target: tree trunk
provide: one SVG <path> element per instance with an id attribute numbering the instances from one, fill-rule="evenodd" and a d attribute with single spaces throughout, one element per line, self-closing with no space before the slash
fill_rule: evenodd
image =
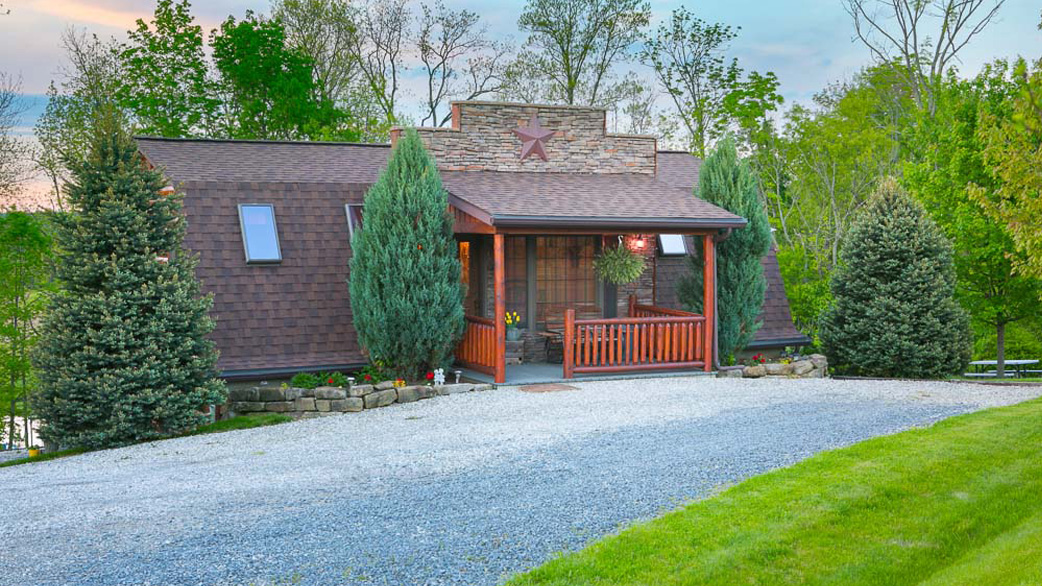
<path id="1" fill-rule="evenodd" d="M 1005 378 L 1005 351 L 1004 347 L 1005 327 L 1005 323 L 999 323 L 997 326 L 997 359 L 996 376 L 1001 380 Z"/>
<path id="2" fill-rule="evenodd" d="M 13 449 L 14 443 L 17 435 L 16 428 L 16 403 L 15 399 L 12 399 L 10 405 L 10 414 L 9 418 L 10 432 L 8 436 L 7 447 L 9 449 Z"/>

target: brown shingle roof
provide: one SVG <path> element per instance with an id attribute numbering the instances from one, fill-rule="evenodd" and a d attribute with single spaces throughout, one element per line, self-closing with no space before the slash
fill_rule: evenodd
<path id="1" fill-rule="evenodd" d="M 776 247 L 772 246 L 771 250 L 762 260 L 767 287 L 761 317 L 763 324 L 755 334 L 753 342 L 749 345 L 749 349 L 805 345 L 811 342 L 810 338 L 798 330 L 793 323 L 784 283 L 779 266 Z"/>
<path id="2" fill-rule="evenodd" d="M 657 176 L 659 180 L 674 187 L 682 189 L 690 194 L 698 184 L 700 170 L 702 163 L 700 159 L 687 152 L 671 151 L 658 151 L 657 156 Z"/>
<path id="3" fill-rule="evenodd" d="M 442 171 L 443 184 L 452 195 L 475 207 L 489 217 L 493 225 L 536 227 L 559 224 L 612 226 L 625 225 L 631 228 L 670 228 L 735 227 L 745 225 L 745 220 L 723 209 L 693 197 L 689 191 L 669 185 L 649 175 L 536 173 L 473 171 Z"/>
<path id="4" fill-rule="evenodd" d="M 390 145 L 379 145 L 324 142 L 256 141 L 137 137 L 137 143 L 140 151 L 152 164 L 165 169 L 168 176 L 176 181 L 257 182 L 278 183 L 332 183 L 369 184 L 374 183 L 389 159 Z"/>
<path id="5" fill-rule="evenodd" d="M 546 225 L 555 223 L 611 225 L 624 223 L 634 227 L 661 228 L 720 227 L 743 225 L 744 220 L 722 209 L 692 197 L 684 182 L 697 179 L 698 160 L 685 153 L 666 152 L 659 155 L 660 172 L 658 176 L 488 172 L 476 171 L 442 171 L 445 187 L 453 196 L 484 212 L 497 225 Z M 136 140 L 143 155 L 176 182 L 227 182 L 372 184 L 385 167 L 390 153 L 389 145 L 275 141 L 206 140 L 140 137 Z"/>
<path id="6" fill-rule="evenodd" d="M 214 293 L 213 315 L 217 326 L 211 336 L 220 350 L 218 368 L 228 374 L 275 369 L 325 368 L 335 369 L 366 362 L 354 331 L 347 279 L 351 255 L 344 203 L 361 203 L 368 185 L 317 183 L 281 183 L 190 181 L 184 183 L 184 208 L 188 223 L 185 247 L 200 256 L 196 272 L 204 291 Z M 283 261 L 277 264 L 246 264 L 236 205 L 245 203 L 271 203 L 274 207 Z"/>

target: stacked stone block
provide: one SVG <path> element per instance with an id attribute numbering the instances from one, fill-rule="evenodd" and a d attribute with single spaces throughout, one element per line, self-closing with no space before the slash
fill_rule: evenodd
<path id="1" fill-rule="evenodd" d="M 473 101 L 454 103 L 454 128 L 417 128 L 420 136 L 442 171 L 546 172 L 563 173 L 624 173 L 655 174 L 657 143 L 654 136 L 614 134 L 606 132 L 606 111 L 598 107 L 558 106 Z M 520 160 L 521 140 L 511 131 L 528 125 L 533 114 L 538 115 L 541 126 L 556 133 L 546 144 L 547 162 L 535 156 Z M 396 129 L 392 133 L 392 142 L 400 132 Z"/>
<path id="2" fill-rule="evenodd" d="M 492 389 L 492 385 L 467 383 L 432 386 L 422 385 L 395 387 L 390 381 L 374 385 L 355 385 L 349 388 L 333 387 L 318 387 L 314 389 L 286 387 L 260 386 L 230 390 L 228 408 L 232 415 L 239 415 L 266 412 L 274 412 L 302 418 L 356 412 L 383 407 L 396 403 L 408 403 L 437 396 Z"/>

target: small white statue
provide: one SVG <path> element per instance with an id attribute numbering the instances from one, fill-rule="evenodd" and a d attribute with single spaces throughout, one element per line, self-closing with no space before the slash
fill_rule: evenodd
<path id="1" fill-rule="evenodd" d="M 434 374 L 433 383 L 435 385 L 445 385 L 445 373 L 443 368 L 439 368 L 434 370 Z"/>

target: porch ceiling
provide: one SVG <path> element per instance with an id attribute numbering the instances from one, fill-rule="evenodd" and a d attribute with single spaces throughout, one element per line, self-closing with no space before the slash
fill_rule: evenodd
<path id="1" fill-rule="evenodd" d="M 745 219 L 695 197 L 687 190 L 667 184 L 650 175 L 628 174 L 583 174 L 470 171 L 443 171 L 441 175 L 444 185 L 460 208 L 498 228 L 603 228 L 609 230 L 629 230 L 638 229 L 675 231 L 740 227 L 746 224 Z"/>

